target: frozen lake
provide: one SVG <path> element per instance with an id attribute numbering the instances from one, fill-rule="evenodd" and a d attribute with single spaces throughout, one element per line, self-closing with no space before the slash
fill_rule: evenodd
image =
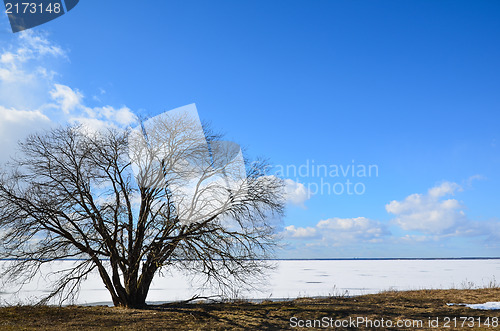
<path id="1" fill-rule="evenodd" d="M 500 260 L 490 259 L 476 259 L 472 260 L 277 260 L 277 269 L 269 272 L 266 286 L 261 287 L 261 291 L 254 290 L 241 292 L 239 297 L 250 299 L 285 299 L 306 296 L 320 296 L 344 294 L 355 295 L 375 293 L 385 290 L 436 289 L 462 288 L 472 286 L 487 286 L 490 282 L 500 280 Z M 179 272 L 163 277 L 157 277 L 151 287 L 148 297 L 148 302 L 162 302 L 187 299 L 196 294 L 211 295 L 218 294 L 209 289 L 201 291 L 194 286 Z M 46 280 L 41 277 L 28 285 L 16 296 L 11 287 L 2 288 L 0 294 L 0 304 L 32 303 L 34 298 L 41 296 L 47 291 Z M 77 304 L 111 304 L 109 296 L 97 274 L 93 274 L 83 283 Z M 54 262 L 53 269 L 61 268 L 75 262 L 70 261 Z M 5 268 L 8 262 L 0 261 L 0 268 Z"/>

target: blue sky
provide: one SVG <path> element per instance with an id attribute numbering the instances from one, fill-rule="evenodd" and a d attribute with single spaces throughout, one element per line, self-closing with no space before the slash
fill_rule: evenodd
<path id="1" fill-rule="evenodd" d="M 279 252 L 279 257 L 436 257 L 499 256 L 500 224 L 499 198 L 500 174 L 500 3 L 496 1 L 153 1 L 135 2 L 83 1 L 68 14 L 25 33 L 11 34 L 5 14 L 0 20 L 0 139 L 6 156 L 18 136 L 52 122 L 78 120 L 128 123 L 134 115 L 149 116 L 195 102 L 201 117 L 227 133 L 227 138 L 246 146 L 249 156 L 267 156 L 276 166 L 293 167 L 320 165 L 337 167 L 377 165 L 378 176 L 289 176 L 287 214 L 280 229 L 287 247 Z M 321 182 L 346 188 L 347 179 L 365 189 L 363 194 L 312 192 Z"/>

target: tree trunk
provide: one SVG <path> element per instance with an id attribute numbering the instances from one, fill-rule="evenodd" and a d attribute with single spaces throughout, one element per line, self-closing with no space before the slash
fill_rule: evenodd
<path id="1" fill-rule="evenodd" d="M 154 271 L 151 270 L 142 275 L 138 281 L 129 282 L 125 281 L 125 290 L 126 294 L 123 296 L 113 296 L 113 302 L 114 306 L 118 306 L 122 307 L 139 309 L 146 307 L 146 300 L 149 289 L 154 276 Z M 109 292 L 111 292 L 118 290 L 115 288 Z"/>

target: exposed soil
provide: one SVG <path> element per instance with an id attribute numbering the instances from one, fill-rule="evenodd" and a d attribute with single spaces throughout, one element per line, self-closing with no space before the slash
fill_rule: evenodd
<path id="1" fill-rule="evenodd" d="M 52 306 L 20 306 L 0 308 L 0 330 L 93 330 L 97 329 L 110 330 L 176 330 L 180 329 L 199 330 L 223 330 L 232 329 L 259 330 L 304 329 L 299 327 L 292 327 L 320 320 L 324 325 L 316 324 L 319 330 L 323 326 L 335 326 L 335 320 L 347 320 L 344 325 L 335 329 L 349 329 L 347 323 L 349 319 L 357 321 L 357 317 L 371 320 L 374 326 L 383 319 L 386 324 L 380 330 L 387 329 L 388 319 L 395 326 L 391 329 L 403 330 L 424 329 L 443 330 L 448 319 L 450 328 L 454 329 L 455 322 L 459 328 L 464 321 L 463 328 L 478 330 L 499 330 L 500 311 L 475 310 L 462 306 L 448 306 L 447 303 L 484 303 L 490 301 L 500 301 L 500 289 L 448 290 L 390 291 L 377 294 L 352 297 L 332 297 L 319 299 L 303 298 L 291 301 L 254 303 L 244 302 L 218 303 L 173 304 L 158 306 L 150 306 L 145 309 L 130 309 L 100 306 L 95 307 L 79 306 L 56 307 Z M 422 326 L 416 324 L 396 327 L 397 320 L 422 320 Z M 439 323 L 435 329 L 429 323 L 429 319 L 435 320 L 439 317 Z M 357 329 L 367 329 L 371 325 L 360 323 Z M 474 318 L 474 325 L 469 318 L 465 323 L 463 317 Z M 489 320 L 489 327 L 483 323 Z"/>

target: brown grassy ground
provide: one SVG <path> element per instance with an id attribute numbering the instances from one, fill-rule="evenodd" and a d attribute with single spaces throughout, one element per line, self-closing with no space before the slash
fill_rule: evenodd
<path id="1" fill-rule="evenodd" d="M 475 317 L 475 328 L 463 327 L 469 329 L 500 330 L 500 326 L 478 328 L 477 318 L 481 317 L 481 324 L 488 317 L 500 317 L 500 311 L 488 311 L 474 310 L 461 306 L 447 306 L 446 303 L 483 303 L 489 301 L 500 301 L 500 289 L 494 289 L 458 290 L 427 290 L 400 292 L 391 291 L 378 294 L 353 297 L 334 297 L 322 299 L 309 299 L 305 298 L 284 302 L 267 302 L 256 304 L 246 302 L 213 304 L 174 304 L 166 306 L 153 306 L 143 310 L 137 310 L 109 307 L 85 307 L 81 306 L 55 307 L 45 306 L 41 307 L 21 306 L 0 308 L 0 330 L 39 330 L 93 330 L 97 329 L 112 330 L 171 330 L 175 329 L 206 330 L 244 329 L 248 330 L 283 329 L 290 329 L 290 318 L 294 317 L 305 320 L 313 320 L 325 317 L 336 320 L 363 317 L 373 320 L 388 319 L 394 322 L 402 319 L 423 320 L 423 329 L 431 329 L 428 324 L 429 317 L 440 320 L 439 330 L 444 329 L 444 317 L 452 318 L 457 316 L 457 324 L 462 324 L 460 317 Z M 416 328 L 408 327 L 392 329 L 408 330 Z M 451 320 L 452 330 L 455 323 Z"/>

